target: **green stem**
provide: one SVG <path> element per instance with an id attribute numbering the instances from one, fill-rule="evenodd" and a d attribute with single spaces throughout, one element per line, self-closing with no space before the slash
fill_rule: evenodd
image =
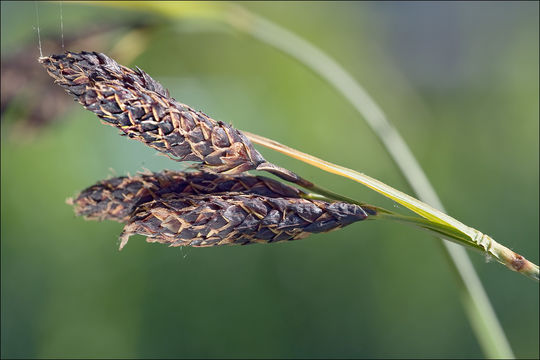
<path id="1" fill-rule="evenodd" d="M 483 247 L 473 242 L 461 232 L 450 226 L 430 221 L 422 218 L 406 216 L 387 210 L 383 208 L 363 203 L 347 197 L 339 195 L 335 196 L 336 194 L 323 188 L 316 186 L 309 188 L 317 192 L 313 193 L 306 193 L 302 196 L 308 199 L 325 201 L 330 202 L 337 200 L 355 204 L 375 211 L 376 215 L 370 215 L 369 218 L 374 220 L 379 219 L 400 222 L 429 232 L 437 236 L 442 237 L 464 246 L 470 246 L 484 253 Z"/>
<path id="2" fill-rule="evenodd" d="M 338 194 L 318 186 L 314 185 L 305 188 L 318 192 L 316 193 L 308 193 L 303 197 L 314 199 L 328 201 L 343 201 L 356 204 L 360 206 L 374 210 L 377 214 L 374 216 L 370 216 L 370 219 L 379 219 L 390 220 L 404 223 L 429 232 L 433 235 L 446 239 L 462 246 L 467 246 L 479 251 L 487 255 L 488 259 L 492 257 L 497 261 L 511 269 L 520 273 L 534 280 L 539 281 L 540 270 L 538 266 L 530 262 L 514 252 L 485 235 L 481 235 L 486 238 L 481 241 L 472 241 L 470 237 L 454 227 L 439 222 L 435 222 L 428 219 L 406 216 L 401 215 L 382 208 L 366 204 Z"/>
<path id="3" fill-rule="evenodd" d="M 426 176 L 402 137 L 388 121 L 380 108 L 360 85 L 339 64 L 313 45 L 291 32 L 259 16 L 252 14 L 241 8 L 236 8 L 237 16 L 229 16 L 230 21 L 233 26 L 272 46 L 297 60 L 303 65 L 309 68 L 330 84 L 354 106 L 379 138 L 417 195 L 424 201 L 443 211 L 443 206 Z M 491 358 L 514 358 L 513 352 L 477 274 L 465 250 L 453 243 L 444 242 L 443 246 L 460 287 L 463 301 L 466 312 L 485 355 Z"/>
<path id="4" fill-rule="evenodd" d="M 364 208 L 368 208 L 375 211 L 376 215 L 371 215 L 370 219 L 376 219 L 387 220 L 401 223 L 412 226 L 419 229 L 427 231 L 433 235 L 446 239 L 462 246 L 467 246 L 475 249 L 482 253 L 486 253 L 484 247 L 475 242 L 454 227 L 431 221 L 427 219 L 402 215 L 376 206 L 371 205 L 337 194 L 318 186 L 314 186 L 309 189 L 317 192 L 313 193 L 307 193 L 302 197 L 306 198 L 330 202 L 335 201 L 344 201 L 350 203 L 356 204 Z"/>

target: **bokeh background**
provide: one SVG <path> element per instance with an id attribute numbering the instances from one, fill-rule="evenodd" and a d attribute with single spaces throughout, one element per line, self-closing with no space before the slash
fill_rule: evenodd
<path id="1" fill-rule="evenodd" d="M 77 219 L 64 199 L 108 176 L 183 166 L 123 137 L 57 90 L 35 59 L 39 55 L 36 29 L 38 20 L 45 55 L 61 51 L 62 29 L 66 49 L 103 51 L 129 67 L 139 66 L 165 85 L 175 98 L 241 129 L 266 136 L 309 153 L 368 174 L 406 192 L 411 192 L 391 159 L 356 111 L 324 81 L 293 59 L 207 15 L 216 4 L 168 3 L 185 16 L 174 20 L 148 11 L 89 4 L 1 1 L 2 104 L 1 165 L 1 354 L 3 358 L 139 357 L 144 358 L 284 357 L 291 358 L 477 358 L 484 357 L 465 315 L 453 274 L 437 240 L 424 233 L 401 225 L 378 222 L 358 223 L 333 233 L 316 235 L 301 241 L 263 246 L 181 249 L 146 243 L 143 237 L 135 236 L 121 253 L 117 247 L 121 224 Z M 317 45 L 344 66 L 373 96 L 406 139 L 451 215 L 539 263 L 539 105 L 539 19 L 537 2 L 243 2 L 239 5 L 274 21 Z M 539 358 L 539 285 L 475 253 L 469 252 L 517 357 Z M 358 184 L 334 176 L 261 148 L 266 158 L 347 196 L 400 211 L 406 211 Z"/>

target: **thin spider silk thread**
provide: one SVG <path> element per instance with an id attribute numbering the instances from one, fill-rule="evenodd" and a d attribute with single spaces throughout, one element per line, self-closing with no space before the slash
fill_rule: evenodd
<path id="1" fill-rule="evenodd" d="M 38 47 L 40 55 L 40 57 L 43 57 L 42 51 L 42 47 L 40 33 L 39 17 L 39 13 L 38 4 L 36 0 L 35 3 L 36 21 L 37 28 L 38 42 Z"/>
<path id="2" fill-rule="evenodd" d="M 61 36 L 61 41 L 62 49 L 64 49 L 64 31 L 63 14 L 63 4 L 61 0 L 60 2 L 60 18 Z"/>

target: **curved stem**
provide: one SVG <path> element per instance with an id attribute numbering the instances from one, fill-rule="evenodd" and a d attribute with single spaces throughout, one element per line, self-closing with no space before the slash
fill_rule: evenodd
<path id="1" fill-rule="evenodd" d="M 313 45 L 291 32 L 259 16 L 249 13 L 244 9 L 237 7 L 235 12 L 242 16 L 230 16 L 229 20 L 232 25 L 294 58 L 328 82 L 354 106 L 379 138 L 419 198 L 443 211 L 443 206 L 426 176 L 402 137 L 388 121 L 380 108 L 360 85 L 339 64 Z M 514 358 L 513 352 L 477 274 L 465 250 L 455 244 L 443 242 L 444 248 L 449 259 L 449 263 L 460 286 L 465 309 L 478 340 L 486 356 L 498 358 Z"/>

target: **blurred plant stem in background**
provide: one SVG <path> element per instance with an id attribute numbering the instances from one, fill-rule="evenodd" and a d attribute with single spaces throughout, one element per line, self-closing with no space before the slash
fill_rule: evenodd
<path id="1" fill-rule="evenodd" d="M 386 118 L 385 114 L 364 89 L 335 61 L 319 49 L 293 33 L 265 19 L 250 12 L 239 6 L 227 3 L 183 3 L 179 6 L 173 3 L 159 2 L 141 2 L 131 3 L 115 2 L 108 5 L 151 11 L 175 19 L 187 17 L 199 17 L 223 22 L 281 51 L 295 59 L 324 79 L 349 101 L 365 120 L 381 141 L 418 197 L 423 201 L 444 212 L 443 206 L 432 186 L 404 140 Z M 449 263 L 454 272 L 462 290 L 462 300 L 470 322 L 486 356 L 492 358 L 508 358 L 513 357 L 512 351 L 473 266 L 463 248 L 455 244 L 443 241 L 444 249 L 448 256 Z"/>

